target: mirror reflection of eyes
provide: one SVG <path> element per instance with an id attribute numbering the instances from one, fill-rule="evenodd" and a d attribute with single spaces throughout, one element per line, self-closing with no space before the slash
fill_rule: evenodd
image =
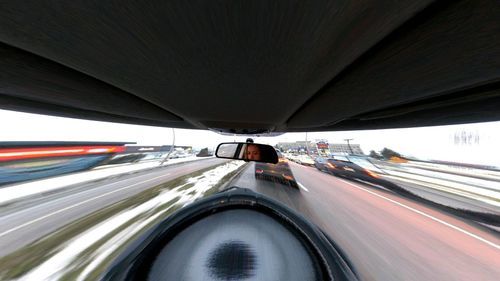
<path id="1" fill-rule="evenodd" d="M 250 143 L 247 147 L 246 156 L 247 160 L 253 160 L 260 161 L 261 159 L 261 154 L 259 146 L 251 144 Z"/>

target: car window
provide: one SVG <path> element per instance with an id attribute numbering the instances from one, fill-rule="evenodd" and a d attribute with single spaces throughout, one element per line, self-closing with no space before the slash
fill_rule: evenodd
<path id="1" fill-rule="evenodd" d="M 349 156 L 348 158 L 350 162 L 351 162 L 365 169 L 380 173 L 383 171 L 373 163 L 373 160 L 366 156 Z"/>
<path id="2" fill-rule="evenodd" d="M 315 160 L 320 163 L 324 163 L 325 161 L 325 159 L 321 157 L 317 157 Z"/>
<path id="3" fill-rule="evenodd" d="M 348 160 L 350 159 L 345 156 L 341 156 L 335 155 L 331 157 L 333 158 L 332 159 L 339 161 L 347 162 L 351 162 Z"/>

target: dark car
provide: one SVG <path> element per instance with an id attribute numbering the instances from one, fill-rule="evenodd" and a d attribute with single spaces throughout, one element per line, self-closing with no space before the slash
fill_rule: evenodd
<path id="1" fill-rule="evenodd" d="M 276 149 L 279 159 L 279 163 L 275 164 L 256 162 L 255 165 L 255 175 L 256 179 L 272 181 L 298 188 L 298 185 L 289 166 L 288 161 L 280 151 Z"/>
<path id="2" fill-rule="evenodd" d="M 314 159 L 314 165 L 319 171 L 328 172 L 328 168 L 326 166 L 328 158 L 323 157 L 319 156 Z"/>
<path id="3" fill-rule="evenodd" d="M 378 174 L 374 172 L 364 168 L 350 161 L 347 157 L 341 156 L 335 156 L 332 158 L 327 158 L 319 157 L 315 159 L 315 166 L 318 170 L 326 172 L 336 176 L 358 179 L 363 180 L 372 181 L 379 178 Z"/>

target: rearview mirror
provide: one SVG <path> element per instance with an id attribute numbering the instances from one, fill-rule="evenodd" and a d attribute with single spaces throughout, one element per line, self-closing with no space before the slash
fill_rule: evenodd
<path id="1" fill-rule="evenodd" d="M 216 157 L 221 158 L 251 161 L 270 163 L 274 164 L 278 163 L 278 156 L 274 147 L 268 145 L 252 143 L 222 143 L 218 145 L 216 152 Z"/>

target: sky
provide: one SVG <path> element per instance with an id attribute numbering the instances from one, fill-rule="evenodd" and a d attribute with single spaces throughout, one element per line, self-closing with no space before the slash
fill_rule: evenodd
<path id="1" fill-rule="evenodd" d="M 345 143 L 344 139 L 353 139 L 351 143 L 360 145 L 366 155 L 371 150 L 379 151 L 385 147 L 392 149 L 402 154 L 428 160 L 442 160 L 495 166 L 500 167 L 500 150 L 497 146 L 500 142 L 500 121 L 470 124 L 399 129 L 328 132 L 311 132 L 307 134 L 308 140 L 326 139 L 330 143 Z M 139 145 L 163 145 L 172 144 L 173 137 L 171 128 L 134 125 L 84 120 L 0 110 L 0 141 L 102 141 L 135 142 Z M 242 136 L 227 136 L 204 130 L 175 129 L 175 145 L 190 145 L 196 148 L 215 147 L 219 142 L 245 141 L 246 137 Z M 275 137 L 254 137 L 255 142 L 274 145 L 278 142 L 290 142 L 306 139 L 306 133 L 288 133 Z"/>

